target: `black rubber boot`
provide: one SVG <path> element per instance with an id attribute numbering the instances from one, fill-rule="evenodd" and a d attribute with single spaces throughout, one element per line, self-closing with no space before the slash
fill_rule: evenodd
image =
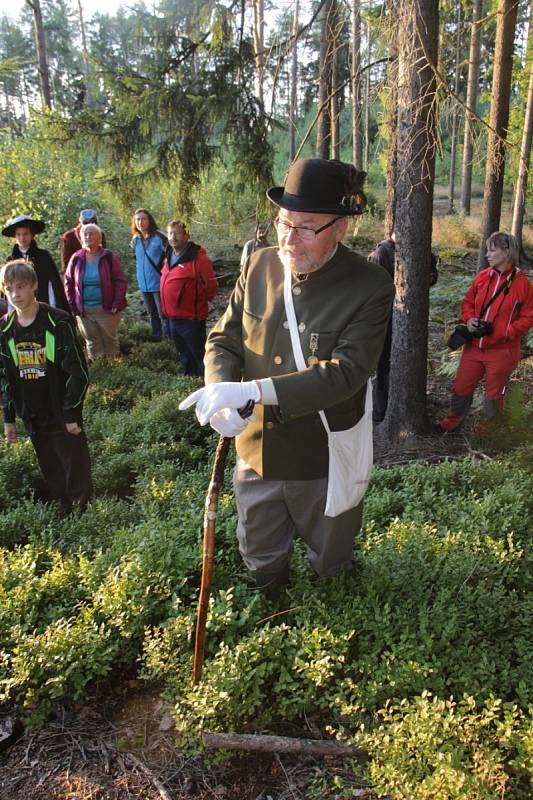
<path id="1" fill-rule="evenodd" d="M 282 569 L 276 572 L 269 572 L 257 570 L 252 573 L 255 579 L 256 585 L 270 602 L 276 602 L 280 599 L 282 591 L 289 579 L 289 564 L 286 564 Z"/>

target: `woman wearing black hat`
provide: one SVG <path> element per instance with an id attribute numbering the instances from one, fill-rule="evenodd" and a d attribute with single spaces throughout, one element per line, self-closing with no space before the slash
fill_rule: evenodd
<path id="1" fill-rule="evenodd" d="M 70 312 L 60 277 L 54 261 L 49 251 L 38 247 L 35 238 L 36 234 L 41 233 L 45 227 L 45 223 L 26 215 L 20 215 L 8 221 L 2 232 L 3 235 L 16 240 L 11 253 L 10 260 L 25 259 L 33 265 L 38 279 L 37 300 Z"/>

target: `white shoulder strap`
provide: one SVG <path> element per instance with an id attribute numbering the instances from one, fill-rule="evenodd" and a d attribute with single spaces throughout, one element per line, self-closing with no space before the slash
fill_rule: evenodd
<path id="1" fill-rule="evenodd" d="M 296 365 L 299 371 L 307 370 L 307 367 L 301 346 L 292 295 L 291 271 L 285 266 L 284 283 L 284 295 L 285 309 L 289 326 L 290 338 Z M 330 434 L 330 429 L 324 412 L 320 409 L 319 413 L 321 420 L 328 435 Z"/>

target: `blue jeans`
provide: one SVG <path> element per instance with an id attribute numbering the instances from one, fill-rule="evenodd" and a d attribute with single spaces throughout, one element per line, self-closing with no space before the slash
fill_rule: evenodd
<path id="1" fill-rule="evenodd" d="M 189 320 L 168 318 L 168 320 L 171 337 L 175 345 L 184 375 L 204 377 L 204 369 L 203 360 L 205 352 L 206 332 L 206 324 L 204 320 Z"/>
<path id="2" fill-rule="evenodd" d="M 144 304 L 150 320 L 152 332 L 152 338 L 161 340 L 163 336 L 169 337 L 168 319 L 164 315 L 161 309 L 160 292 L 142 292 Z"/>

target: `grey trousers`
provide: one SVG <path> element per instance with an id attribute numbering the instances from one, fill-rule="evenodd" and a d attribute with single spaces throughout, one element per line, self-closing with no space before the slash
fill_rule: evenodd
<path id="1" fill-rule="evenodd" d="M 363 503 L 335 518 L 324 517 L 327 489 L 327 479 L 300 481 L 284 481 L 264 480 L 239 458 L 234 473 L 234 488 L 239 520 L 237 531 L 240 552 L 244 562 L 250 570 L 277 573 L 289 563 L 295 535 L 299 535 L 305 542 L 310 563 L 316 574 L 325 577 L 331 577 L 352 566 L 353 541 L 361 526 Z"/>

